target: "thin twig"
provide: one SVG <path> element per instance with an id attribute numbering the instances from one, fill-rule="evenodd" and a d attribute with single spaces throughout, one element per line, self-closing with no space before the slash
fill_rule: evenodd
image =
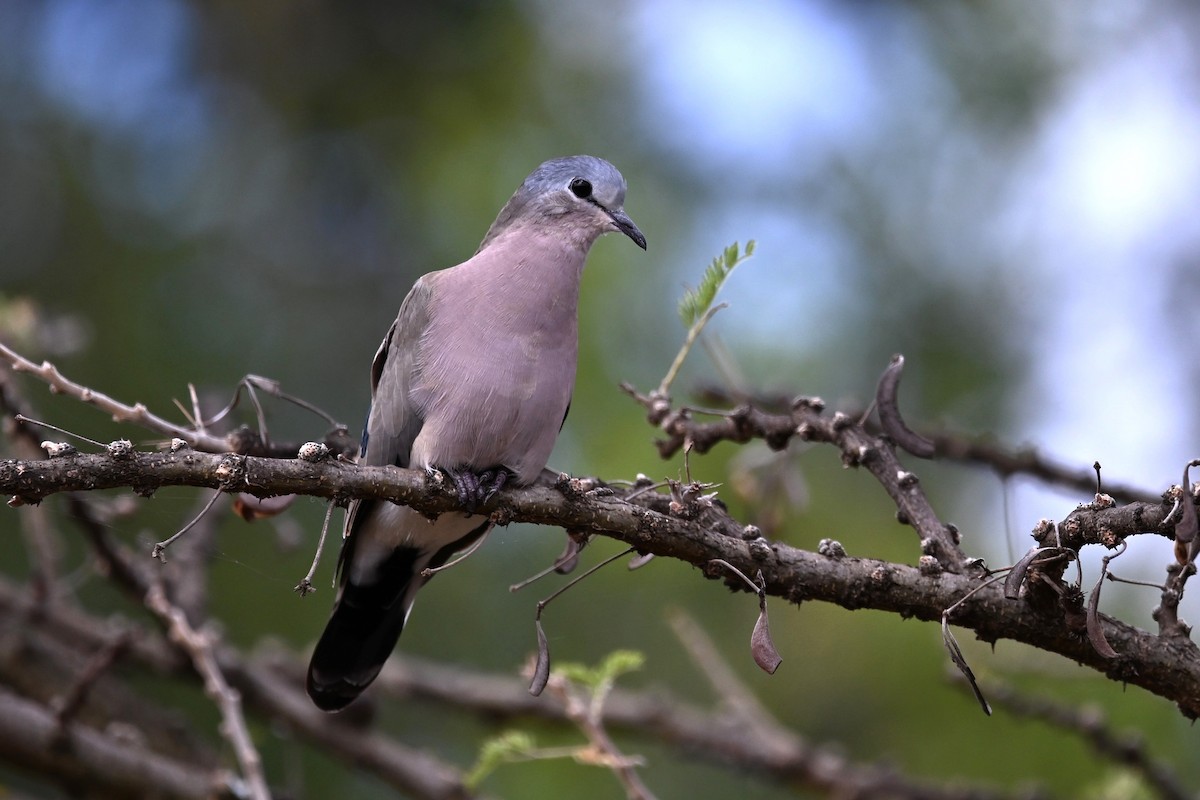
<path id="1" fill-rule="evenodd" d="M 698 321 L 689 328 L 684 342 L 664 376 L 657 390 L 657 394 L 661 397 L 667 396 L 674 381 L 695 342 L 707 324 L 716 313 L 727 307 L 727 303 L 721 303 L 708 308 Z"/>
<path id="2" fill-rule="evenodd" d="M 55 718 L 61 734 L 65 733 L 68 725 L 78 714 L 93 687 L 100 678 L 131 645 L 134 637 L 132 630 L 128 629 L 118 634 L 96 653 L 74 682 L 55 704 Z"/>
<path id="3" fill-rule="evenodd" d="M 5 345 L 0 344 L 0 357 L 9 363 L 14 372 L 28 373 L 42 380 L 54 391 L 67 395 L 109 414 L 118 422 L 132 422 L 169 437 L 182 439 L 195 448 L 212 452 L 228 451 L 229 447 L 224 439 L 174 424 L 152 413 L 141 402 L 131 406 L 119 402 L 105 394 L 67 379 L 51 362 L 45 361 L 39 365 L 23 357 Z"/>
<path id="4" fill-rule="evenodd" d="M 174 534 L 166 539 L 155 544 L 152 549 L 151 557 L 166 562 L 165 553 L 166 549 L 191 529 L 209 512 L 223 492 L 218 489 L 197 515 Z"/>
<path id="5" fill-rule="evenodd" d="M 551 676 L 550 666 L 551 662 L 548 640 L 541 621 L 543 612 L 550 602 L 603 567 L 623 556 L 635 551 L 633 546 L 605 559 L 571 580 L 536 604 L 535 621 L 535 628 L 537 640 L 537 649 L 529 691 L 532 696 L 539 696 L 547 685 Z"/>
<path id="6" fill-rule="evenodd" d="M 312 581 L 321 559 L 333 510 L 336 504 L 332 502 L 328 503 L 314 557 L 308 572 L 294 589 L 302 598 L 315 591 Z"/>
<path id="7" fill-rule="evenodd" d="M 239 381 L 233 397 L 225 407 L 206 420 L 200 417 L 200 429 L 221 420 L 236 408 L 240 400 L 242 390 L 244 387 L 256 410 L 260 433 L 266 440 L 266 427 L 264 411 L 255 394 L 255 389 L 262 390 L 273 396 L 297 406 L 323 419 L 332 427 L 345 427 L 329 414 L 312 403 L 282 391 L 280 383 L 276 380 L 253 374 L 247 374 Z"/>
<path id="8" fill-rule="evenodd" d="M 13 417 L 17 422 L 22 423 L 29 424 L 48 429 L 69 436 L 97 447 L 104 448 L 106 445 L 98 441 L 46 422 L 34 419 L 22 414 L 18 414 Z"/>
<path id="9" fill-rule="evenodd" d="M 554 572 L 564 575 L 571 573 L 578 565 L 583 551 L 594 538 L 594 534 L 584 531 L 567 529 L 563 551 L 552 561 L 551 568 Z"/>
<path id="10" fill-rule="evenodd" d="M 554 591 L 536 604 L 536 616 L 539 620 L 542 613 L 549 603 L 586 578 L 605 566 L 635 551 L 635 547 L 629 547 L 601 561 Z"/>

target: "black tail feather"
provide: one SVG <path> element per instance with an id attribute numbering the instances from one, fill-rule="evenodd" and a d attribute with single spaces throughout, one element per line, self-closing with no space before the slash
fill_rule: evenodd
<path id="1" fill-rule="evenodd" d="M 370 583 L 353 583 L 349 563 L 354 557 L 354 535 L 347 539 L 343 548 L 341 570 L 343 585 L 331 617 L 312 655 L 306 681 L 308 694 L 318 708 L 327 711 L 338 711 L 350 704 L 374 681 L 398 642 L 417 589 L 430 580 L 419 573 L 427 567 L 436 568 L 445 564 L 454 553 L 467 547 L 490 529 L 492 522 L 485 520 L 459 539 L 432 552 L 410 547 L 399 547 L 393 550 L 374 572 Z"/>
<path id="2" fill-rule="evenodd" d="M 367 585 L 356 585 L 347 580 L 327 626 L 314 650 L 307 675 L 306 688 L 311 699 L 321 710 L 338 711 L 357 698 L 377 676 L 399 639 L 412 598 L 409 585 L 414 580 L 420 581 L 417 562 L 421 555 L 418 549 L 397 548 L 377 572 L 376 579 Z"/>

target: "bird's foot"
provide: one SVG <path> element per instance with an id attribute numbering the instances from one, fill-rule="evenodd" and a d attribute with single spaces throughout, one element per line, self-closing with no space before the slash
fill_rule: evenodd
<path id="1" fill-rule="evenodd" d="M 505 467 L 496 467 L 477 472 L 467 468 L 460 468 L 443 470 L 453 482 L 459 502 L 469 513 L 473 513 L 477 507 L 487 503 L 506 485 L 511 474 Z"/>

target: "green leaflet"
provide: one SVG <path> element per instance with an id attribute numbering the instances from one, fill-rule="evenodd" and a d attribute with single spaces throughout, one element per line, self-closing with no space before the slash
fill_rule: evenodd
<path id="1" fill-rule="evenodd" d="M 680 300 L 678 309 L 681 320 L 685 327 L 691 327 L 708 311 L 725 280 L 737 266 L 746 260 L 753 254 L 755 247 L 755 240 L 748 240 L 744 252 L 740 250 L 739 242 L 735 242 L 727 247 L 722 253 L 715 257 L 703 275 L 700 285 L 696 289 L 687 291 Z"/>

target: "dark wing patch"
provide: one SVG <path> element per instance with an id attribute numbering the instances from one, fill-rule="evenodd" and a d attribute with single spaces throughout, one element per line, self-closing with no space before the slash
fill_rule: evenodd
<path id="1" fill-rule="evenodd" d="M 374 357 L 371 369 L 371 402 L 361 441 L 360 463 L 373 466 L 394 465 L 406 468 L 409 464 L 412 445 L 423 425 L 423 418 L 411 402 L 409 394 L 419 369 L 417 347 L 429 320 L 428 302 L 430 295 L 430 284 L 424 279 L 419 279 L 404 299 L 396 319 L 390 327 Z M 375 501 L 353 501 L 349 507 L 338 571 L 344 580 L 343 565 L 353 558 L 353 535 L 361 523 L 371 515 Z"/>
<path id="2" fill-rule="evenodd" d="M 362 461 L 366 465 L 388 465 L 409 466 L 411 447 L 423 425 L 423 418 L 411 399 L 411 388 L 419 379 L 420 362 L 418 350 L 421 337 L 429 322 L 430 282 L 423 278 L 418 281 L 402 303 L 398 316 L 383 340 L 373 360 L 371 371 L 372 403 L 364 431 Z"/>

